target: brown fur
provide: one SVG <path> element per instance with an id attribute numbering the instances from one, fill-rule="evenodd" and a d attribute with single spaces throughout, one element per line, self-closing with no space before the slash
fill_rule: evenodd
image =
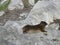
<path id="1" fill-rule="evenodd" d="M 45 32 L 46 32 L 44 29 L 47 24 L 46 22 L 42 21 L 40 24 L 36 25 L 27 25 L 23 27 L 23 33 L 35 32 L 40 32 L 38 31 Z"/>

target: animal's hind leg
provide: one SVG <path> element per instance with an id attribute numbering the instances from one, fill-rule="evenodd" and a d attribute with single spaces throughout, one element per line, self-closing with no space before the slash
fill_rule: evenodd
<path id="1" fill-rule="evenodd" d="M 23 29 L 23 32 L 24 34 L 28 32 L 28 29 Z"/>

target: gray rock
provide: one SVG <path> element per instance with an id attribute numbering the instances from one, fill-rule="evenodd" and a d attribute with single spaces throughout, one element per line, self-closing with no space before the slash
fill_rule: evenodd
<path id="1" fill-rule="evenodd" d="M 60 6 L 57 6 L 57 3 L 52 1 L 38 1 L 30 12 L 27 18 L 26 17 L 26 21 L 33 25 L 39 24 L 41 21 L 44 21 L 48 23 L 49 25 L 52 21 L 53 23 L 53 20 L 58 19 L 60 19 L 60 15 L 59 17 L 60 13 L 59 14 L 60 11 L 58 10 L 59 8 L 58 7 Z M 46 5 L 45 6 L 45 4 L 46 4 Z M 42 17 L 43 17 L 43 18 L 42 19 Z"/>

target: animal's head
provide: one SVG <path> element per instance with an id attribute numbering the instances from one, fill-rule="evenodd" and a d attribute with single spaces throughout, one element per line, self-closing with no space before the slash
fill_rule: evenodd
<path id="1" fill-rule="evenodd" d="M 41 26 L 45 27 L 47 24 L 46 22 L 42 21 L 40 23 Z"/>

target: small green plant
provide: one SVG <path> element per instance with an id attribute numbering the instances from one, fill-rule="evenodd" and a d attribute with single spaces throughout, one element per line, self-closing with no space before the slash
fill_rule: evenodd
<path id="1" fill-rule="evenodd" d="M 25 8 L 28 8 L 29 6 L 29 0 L 22 0 Z M 36 4 L 38 0 L 35 0 L 35 2 Z"/>
<path id="2" fill-rule="evenodd" d="M 0 4 L 0 11 L 5 10 L 8 6 L 11 0 L 7 0 L 2 4 Z"/>
<path id="3" fill-rule="evenodd" d="M 25 8 L 28 8 L 29 7 L 29 3 L 28 0 L 22 0 Z"/>
<path id="4" fill-rule="evenodd" d="M 39 2 L 37 1 L 39 0 L 35 0 L 35 3 Z"/>

